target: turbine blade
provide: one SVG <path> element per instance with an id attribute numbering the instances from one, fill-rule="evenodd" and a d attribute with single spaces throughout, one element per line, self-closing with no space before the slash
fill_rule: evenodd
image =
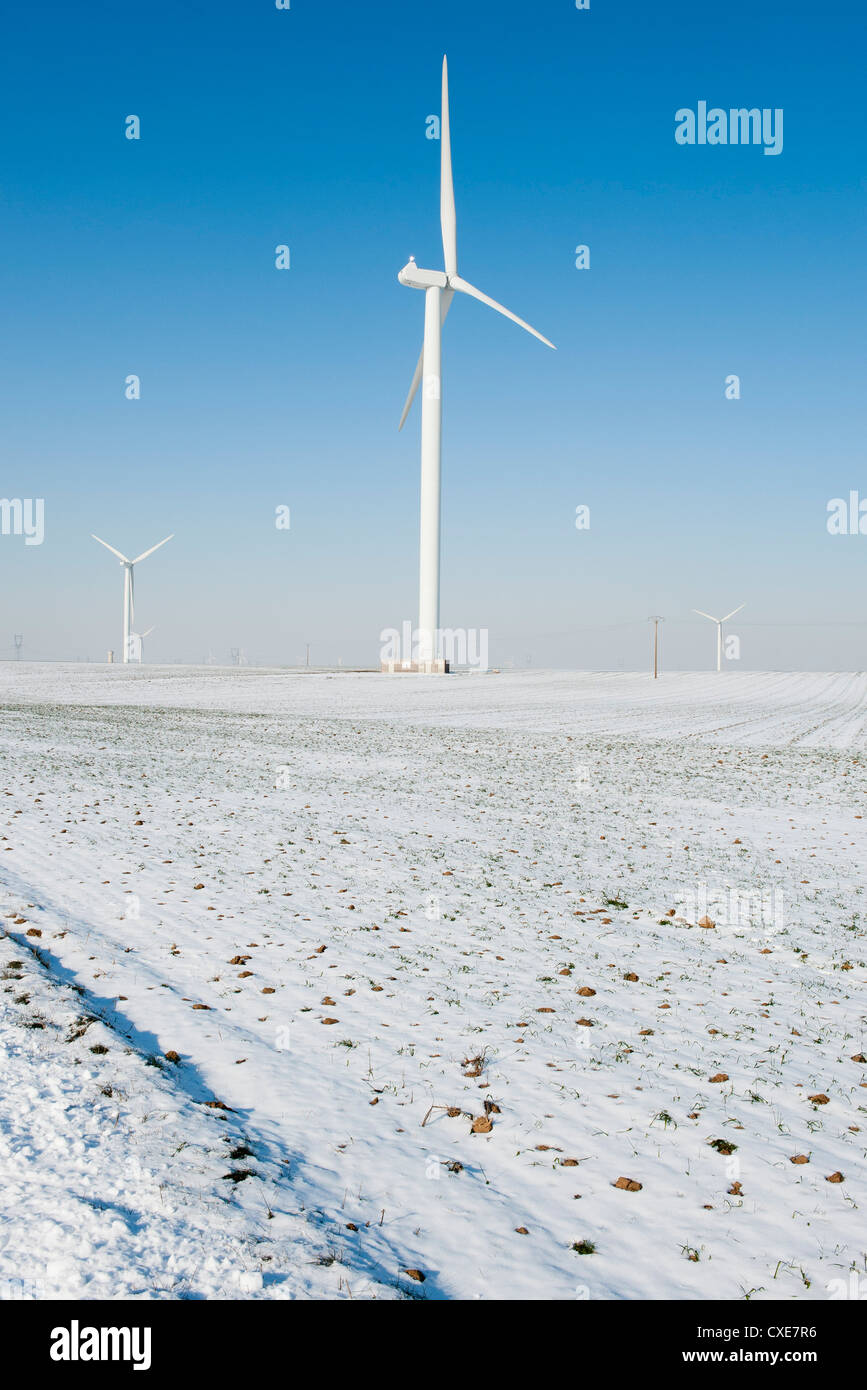
<path id="1" fill-rule="evenodd" d="M 407 417 L 419 386 L 421 382 L 423 372 L 424 352 L 422 347 L 416 367 L 409 392 L 404 405 L 398 428 L 399 432 L 402 429 Z"/>
<path id="2" fill-rule="evenodd" d="M 98 542 L 115 555 L 124 563 L 129 563 L 128 559 L 120 552 L 93 533 L 91 533 L 93 539 L 97 540 Z"/>
<path id="3" fill-rule="evenodd" d="M 742 609 L 745 605 L 745 603 L 733 610 L 720 620 L 722 622 L 726 621 L 733 616 Z"/>
<path id="4" fill-rule="evenodd" d="M 705 617 L 714 622 L 722 621 L 706 613 L 702 610 L 691 610 L 700 615 Z"/>
<path id="5" fill-rule="evenodd" d="M 444 269 L 449 276 L 457 274 L 456 220 L 451 153 L 447 59 L 444 55 L 442 74 L 442 109 L 440 134 L 441 152 L 441 223 L 444 257 Z"/>
<path id="6" fill-rule="evenodd" d="M 135 565 L 158 549 L 168 541 L 173 538 L 174 533 L 173 533 L 167 537 L 156 545 L 147 550 L 135 558 L 132 562 Z"/>
<path id="7" fill-rule="evenodd" d="M 402 413 L 398 429 L 402 430 L 421 381 L 423 373 L 424 353 L 422 348 L 417 364 L 410 389 Z M 446 319 L 453 297 L 453 291 L 446 289 L 441 296 L 441 326 Z"/>
<path id="8" fill-rule="evenodd" d="M 471 285 L 460 277 L 454 275 L 449 277 L 450 288 L 468 294 L 512 320 L 546 345 L 556 350 L 555 345 L 530 325 L 500 304 Z"/>

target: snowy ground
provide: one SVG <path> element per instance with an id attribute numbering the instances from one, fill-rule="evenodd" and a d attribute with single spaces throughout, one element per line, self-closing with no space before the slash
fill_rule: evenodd
<path id="1" fill-rule="evenodd" d="M 821 1298 L 853 1268 L 867 1273 L 863 1196 L 865 1141 L 864 919 L 867 680 L 863 675 L 604 675 L 531 672 L 433 678 L 211 670 L 34 666 L 0 667 L 0 864 L 6 937 L 0 944 L 0 1167 L 6 1222 L 0 1226 L 0 1296 L 248 1297 Z"/>

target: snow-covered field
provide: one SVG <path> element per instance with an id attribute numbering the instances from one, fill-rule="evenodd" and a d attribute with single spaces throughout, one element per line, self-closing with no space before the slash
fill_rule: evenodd
<path id="1" fill-rule="evenodd" d="M 0 938 L 0 1173 L 0 1297 L 827 1298 L 854 1267 L 867 1279 L 863 1185 L 867 1107 L 864 914 L 867 679 L 862 675 L 616 675 L 524 672 L 438 678 L 242 670 L 21 665 L 0 666 L 0 860 L 5 936 Z"/>

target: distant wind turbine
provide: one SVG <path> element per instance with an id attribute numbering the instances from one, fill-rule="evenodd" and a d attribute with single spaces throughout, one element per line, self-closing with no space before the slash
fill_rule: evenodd
<path id="1" fill-rule="evenodd" d="M 131 560 L 92 532 L 92 537 L 117 557 L 124 569 L 123 624 L 123 664 L 141 659 L 134 654 L 134 645 L 133 640 L 136 636 L 133 631 L 134 613 L 134 566 L 153 553 L 173 537 L 173 533 L 157 544 Z"/>
<path id="2" fill-rule="evenodd" d="M 402 428 L 418 388 L 422 384 L 419 621 L 419 663 L 428 663 L 438 658 L 441 491 L 441 330 L 455 291 L 469 295 L 507 317 L 553 349 L 553 344 L 520 318 L 457 275 L 456 217 L 451 158 L 447 60 L 444 56 L 442 74 L 441 163 L 441 224 L 444 259 L 444 271 L 419 269 L 413 256 L 397 277 L 402 286 L 425 290 L 424 342 L 400 421 Z"/>
<path id="3" fill-rule="evenodd" d="M 155 625 L 153 625 L 140 634 L 134 632 L 130 634 L 130 660 L 139 664 L 143 663 L 143 640 L 153 632 Z"/>
<path id="4" fill-rule="evenodd" d="M 698 614 L 707 618 L 711 621 L 717 623 L 717 672 L 721 671 L 722 667 L 722 625 L 743 608 L 746 604 L 742 604 L 737 608 L 721 618 L 714 617 L 700 610 L 691 610 Z"/>

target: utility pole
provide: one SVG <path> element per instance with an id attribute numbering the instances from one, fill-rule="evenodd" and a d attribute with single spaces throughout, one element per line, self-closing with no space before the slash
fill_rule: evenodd
<path id="1" fill-rule="evenodd" d="M 664 617 L 655 615 L 649 618 L 649 621 L 654 623 L 653 646 L 653 678 L 658 679 L 658 627 L 660 622 L 664 621 Z"/>
<path id="2" fill-rule="evenodd" d="M 14 646 L 16 654 L 16 661 L 20 661 L 21 657 L 21 651 L 23 643 L 23 635 L 15 634 L 13 638 Z"/>
<path id="3" fill-rule="evenodd" d="M 306 646 L 306 665 L 309 669 L 310 661 L 310 646 L 309 642 Z"/>

